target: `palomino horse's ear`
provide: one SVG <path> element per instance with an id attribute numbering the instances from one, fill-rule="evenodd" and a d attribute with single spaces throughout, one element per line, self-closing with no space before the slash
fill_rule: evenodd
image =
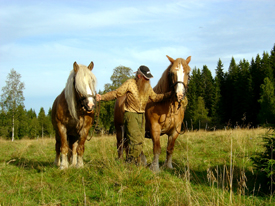
<path id="1" fill-rule="evenodd" d="M 167 55 L 166 55 L 170 62 L 173 64 L 175 60 Z"/>
<path id="2" fill-rule="evenodd" d="M 88 67 L 88 68 L 91 72 L 92 68 L 93 70 L 94 64 L 91 60 L 91 62 Z"/>
<path id="3" fill-rule="evenodd" d="M 73 68 L 75 73 L 78 71 L 79 67 L 79 65 L 75 62 L 74 61 Z"/>
<path id="4" fill-rule="evenodd" d="M 191 60 L 191 56 L 189 56 L 186 60 L 186 61 L 188 65 Z"/>

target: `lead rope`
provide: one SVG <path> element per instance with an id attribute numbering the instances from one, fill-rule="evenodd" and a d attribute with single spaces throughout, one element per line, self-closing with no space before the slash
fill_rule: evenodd
<path id="1" fill-rule="evenodd" d="M 100 109 L 100 101 L 98 101 L 97 104 L 98 104 L 96 108 L 98 108 L 95 110 L 97 110 L 95 114 L 95 117 L 97 115 L 96 125 L 95 126 L 91 136 L 88 140 L 87 138 L 87 141 L 90 141 L 92 138 L 94 134 L 94 133 L 99 121 Z"/>
<path id="2" fill-rule="evenodd" d="M 181 124 L 180 127 L 180 132 L 177 131 L 179 130 L 177 130 L 179 126 L 175 128 L 176 132 L 180 135 L 184 134 L 186 130 L 186 126 L 185 125 L 184 120 L 182 120 L 182 123 L 184 127 L 184 129 L 185 130 L 181 131 Z M 185 108 L 184 110 L 183 102 L 182 101 L 180 106 L 182 106 L 183 108 L 182 108 L 184 111 L 183 110 L 183 115 L 184 117 Z M 181 115 L 181 114 L 179 111 L 180 115 Z"/>

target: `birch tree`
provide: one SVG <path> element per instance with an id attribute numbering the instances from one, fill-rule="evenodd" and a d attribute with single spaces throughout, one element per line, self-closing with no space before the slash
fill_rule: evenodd
<path id="1" fill-rule="evenodd" d="M 25 88 L 24 83 L 20 81 L 21 75 L 18 73 L 13 69 L 10 70 L 12 71 L 8 74 L 6 82 L 6 86 L 2 87 L 1 102 L 4 110 L 9 111 L 11 111 L 12 115 L 12 126 L 11 124 L 12 130 L 12 141 L 14 141 L 14 126 L 16 110 L 19 105 L 24 106 L 24 101 L 25 99 L 23 95 L 23 91 Z"/>

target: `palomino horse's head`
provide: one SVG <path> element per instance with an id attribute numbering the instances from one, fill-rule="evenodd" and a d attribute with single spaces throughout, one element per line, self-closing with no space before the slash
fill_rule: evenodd
<path id="1" fill-rule="evenodd" d="M 178 102 L 180 102 L 183 98 L 184 100 L 187 90 L 188 82 L 189 78 L 189 74 L 191 70 L 188 64 L 189 64 L 190 60 L 191 60 L 191 56 L 190 56 L 185 60 L 181 58 L 179 58 L 175 60 L 167 55 L 166 55 L 169 60 L 171 63 L 170 72 L 169 70 L 170 82 L 170 87 L 174 89 Z"/>
<path id="2" fill-rule="evenodd" d="M 92 61 L 88 67 L 87 67 L 83 65 L 78 65 L 75 61 L 73 65 L 75 75 L 74 76 L 74 84 L 76 92 L 76 97 L 83 108 L 87 111 L 91 111 L 94 109 L 95 103 L 95 85 L 96 81 L 95 77 L 91 72 L 94 66 L 95 65 Z"/>

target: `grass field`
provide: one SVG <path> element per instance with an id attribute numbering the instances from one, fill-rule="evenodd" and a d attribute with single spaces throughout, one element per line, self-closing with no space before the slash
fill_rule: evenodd
<path id="1" fill-rule="evenodd" d="M 273 196 L 262 194 L 268 185 L 262 185 L 259 177 L 254 173 L 250 156 L 263 149 L 261 135 L 265 133 L 266 129 L 256 129 L 254 130 L 239 130 L 208 132 L 188 132 L 178 138 L 175 147 L 173 158 L 174 169 L 161 168 L 161 172 L 154 174 L 149 168 L 139 167 L 117 160 L 115 136 L 109 136 L 97 137 L 86 143 L 84 158 L 85 166 L 81 169 L 71 168 L 64 170 L 60 170 L 53 165 L 55 154 L 54 148 L 55 140 L 49 138 L 34 140 L 18 140 L 13 142 L 0 139 L 0 206 L 11 205 L 275 205 Z M 144 151 L 149 164 L 153 157 L 151 140 L 145 139 Z M 160 166 L 164 164 L 167 139 L 164 135 L 161 142 L 162 150 L 160 158 Z"/>

